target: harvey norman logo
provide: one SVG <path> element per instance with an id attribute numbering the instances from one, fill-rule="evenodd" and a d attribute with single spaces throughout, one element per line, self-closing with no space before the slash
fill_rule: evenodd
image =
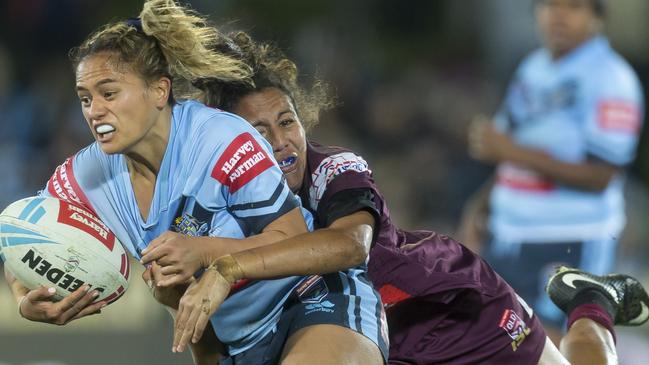
<path id="1" fill-rule="evenodd" d="M 254 178 L 273 165 L 273 162 L 250 133 L 243 133 L 235 138 L 226 149 L 215 165 L 212 171 L 211 176 L 223 184 L 229 187 L 231 193 L 235 192 Z"/>

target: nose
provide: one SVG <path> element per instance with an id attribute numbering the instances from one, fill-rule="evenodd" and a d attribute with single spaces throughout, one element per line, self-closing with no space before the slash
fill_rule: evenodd
<path id="1" fill-rule="evenodd" d="M 88 109 L 88 115 L 91 120 L 100 120 L 106 113 L 106 109 L 104 104 L 101 100 L 95 99 L 93 99 L 89 108 Z"/>
<path id="2" fill-rule="evenodd" d="M 270 140 L 274 152 L 279 152 L 281 151 L 288 146 L 288 140 L 285 135 L 285 134 L 280 131 L 275 131 L 271 133 Z"/>

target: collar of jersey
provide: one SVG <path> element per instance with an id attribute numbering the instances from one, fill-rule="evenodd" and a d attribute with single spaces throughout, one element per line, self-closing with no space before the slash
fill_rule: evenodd
<path id="1" fill-rule="evenodd" d="M 565 67 L 567 65 L 573 64 L 578 62 L 585 57 L 590 58 L 610 47 L 609 43 L 606 37 L 600 34 L 593 37 L 580 45 L 570 52 L 554 62 L 557 65 Z M 552 62 L 551 58 L 548 52 L 546 51 L 547 56 L 549 61 Z"/>
<path id="2" fill-rule="evenodd" d="M 161 214 L 168 209 L 169 199 L 169 177 L 172 157 L 170 152 L 172 149 L 170 147 L 174 141 L 176 134 L 176 119 L 172 112 L 172 118 L 169 138 L 167 147 L 164 154 L 158 175 L 156 179 L 152 201 L 149 210 L 146 221 L 142 217 L 137 206 L 137 201 L 133 198 L 135 206 L 138 220 L 141 227 L 145 230 L 157 225 Z M 129 176 L 129 186 L 132 188 Z"/>

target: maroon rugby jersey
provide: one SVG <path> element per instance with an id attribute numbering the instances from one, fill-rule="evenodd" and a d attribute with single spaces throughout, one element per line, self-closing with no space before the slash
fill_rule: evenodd
<path id="1" fill-rule="evenodd" d="M 316 228 L 326 227 L 335 219 L 362 209 L 370 210 L 377 220 L 374 244 L 370 254 L 369 274 L 378 291 L 390 283 L 405 294 L 401 294 L 393 290 L 387 290 L 392 296 L 385 301 L 388 305 L 405 296 L 417 296 L 446 292 L 458 289 L 478 289 L 483 287 L 482 281 L 498 281 L 498 277 L 484 277 L 483 262 L 475 254 L 447 236 L 430 231 L 416 231 L 410 232 L 399 229 L 393 224 L 388 207 L 373 179 L 371 171 L 364 159 L 349 150 L 339 147 L 323 146 L 310 140 L 307 149 L 307 168 L 300 194 L 303 205 L 313 212 Z M 367 202 L 367 196 L 352 195 L 356 204 L 349 203 L 348 207 L 337 204 L 331 205 L 330 201 L 337 195 L 355 189 L 369 190 L 371 202 Z M 395 260 L 394 252 L 398 252 L 399 260 Z"/>
<path id="2" fill-rule="evenodd" d="M 478 363 L 519 364 L 536 364 L 544 345 L 545 335 L 536 317 L 531 317 L 531 310 L 519 302 L 513 289 L 477 255 L 447 236 L 431 231 L 404 231 L 393 225 L 387 205 L 374 181 L 367 162 L 352 151 L 340 147 L 324 146 L 310 140 L 307 145 L 307 169 L 299 194 L 303 205 L 313 213 L 315 228 L 327 227 L 338 218 L 363 210 L 369 211 L 376 219 L 375 235 L 368 262 L 368 275 L 386 306 L 391 307 L 387 312 L 390 331 L 390 364 L 474 364 Z"/>

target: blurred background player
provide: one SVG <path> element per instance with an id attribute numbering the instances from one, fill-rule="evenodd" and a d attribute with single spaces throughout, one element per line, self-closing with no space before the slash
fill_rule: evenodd
<path id="1" fill-rule="evenodd" d="M 564 317 L 543 292 L 544 283 L 555 266 L 562 263 L 592 272 L 602 274 L 610 271 L 614 262 L 618 239 L 624 226 L 624 168 L 633 161 L 644 112 L 641 87 L 633 70 L 610 46 L 602 31 L 606 6 L 603 0 L 540 0 L 536 2 L 535 13 L 544 47 L 532 53 L 523 61 L 514 75 L 501 109 L 491 122 L 482 117 L 476 118 L 469 131 L 469 153 L 478 160 L 498 165 L 494 177 L 486 183 L 469 204 L 461 229 L 464 241 L 473 246 L 479 242 L 488 244 L 482 250 L 486 259 L 538 313 L 550 335 L 556 339 Z M 479 232 L 484 214 L 488 214 L 488 232 Z"/>

